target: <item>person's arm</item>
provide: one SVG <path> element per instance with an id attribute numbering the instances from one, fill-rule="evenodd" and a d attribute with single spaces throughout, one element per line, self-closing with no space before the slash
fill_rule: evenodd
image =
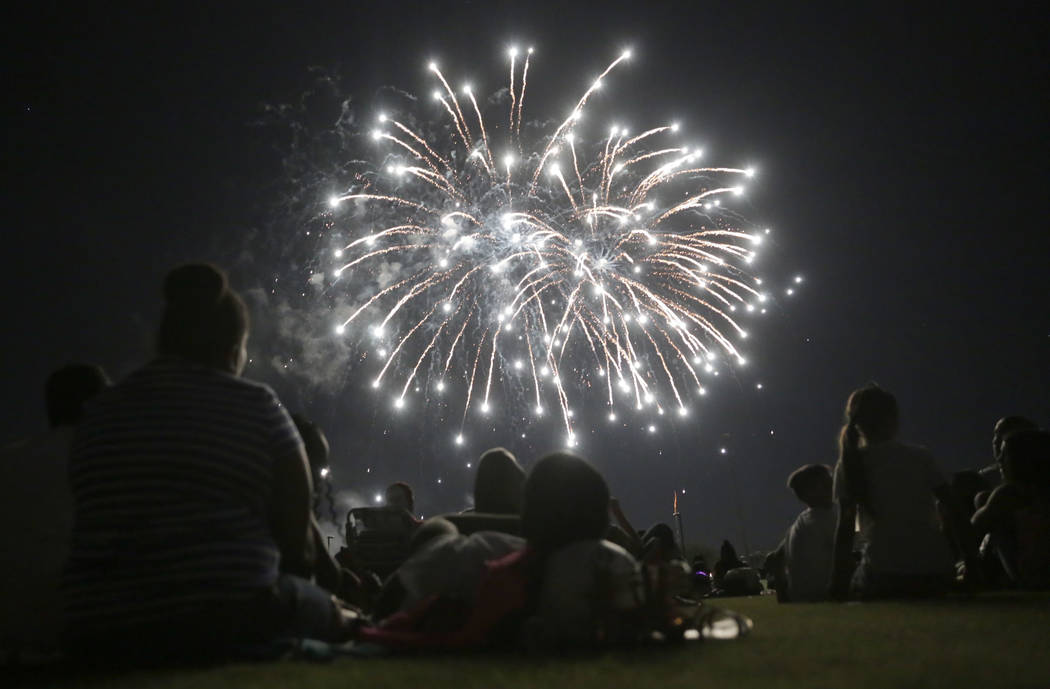
<path id="1" fill-rule="evenodd" d="M 848 596 L 850 581 L 854 567 L 853 558 L 853 546 L 855 525 L 857 510 L 855 503 L 843 501 L 838 504 L 838 518 L 834 544 L 833 567 L 831 575 L 831 588 L 829 592 L 829 597 L 834 600 L 843 600 Z"/>
<path id="2" fill-rule="evenodd" d="M 273 466 L 273 482 L 270 518 L 271 531 L 280 551 L 282 571 L 308 578 L 312 573 L 315 549 L 312 528 L 311 501 L 312 483 L 305 451 L 300 444 L 295 452 L 286 452 L 275 458 Z"/>
<path id="3" fill-rule="evenodd" d="M 1015 487 L 1011 484 L 1007 483 L 996 488 L 990 495 L 982 506 L 977 510 L 972 518 L 972 528 L 977 539 L 982 538 L 986 534 L 994 530 L 1015 510 L 1021 506 L 1021 501 Z"/>
<path id="4" fill-rule="evenodd" d="M 933 492 L 941 507 L 954 541 L 958 546 L 962 553 L 966 569 L 965 576 L 967 580 L 974 581 L 979 577 L 981 571 L 977 546 L 978 542 L 970 522 L 966 520 L 948 484 L 943 483 L 933 488 Z"/>

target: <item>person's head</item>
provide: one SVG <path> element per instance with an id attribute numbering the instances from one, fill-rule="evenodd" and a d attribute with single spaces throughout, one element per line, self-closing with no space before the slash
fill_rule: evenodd
<path id="1" fill-rule="evenodd" d="M 50 374 L 45 385 L 45 400 L 50 427 L 69 426 L 79 423 L 83 416 L 85 403 L 110 385 L 110 381 L 102 368 L 96 365 L 82 364 L 68 364 Z"/>
<path id="2" fill-rule="evenodd" d="M 995 424 L 993 430 L 993 456 L 996 462 L 1001 464 L 1002 459 L 1003 445 L 1007 436 L 1014 432 L 1024 430 L 1037 430 L 1037 424 L 1033 421 L 1025 417 L 1016 415 L 1001 417 Z"/>
<path id="3" fill-rule="evenodd" d="M 299 414 L 291 414 L 292 418 L 303 441 L 313 476 L 317 479 L 323 479 L 327 477 L 329 466 L 329 446 L 326 436 L 320 427 Z"/>
<path id="4" fill-rule="evenodd" d="M 439 539 L 457 536 L 459 533 L 456 526 L 448 520 L 441 517 L 435 517 L 425 521 L 416 529 L 411 538 L 409 544 L 409 552 L 415 553 L 422 549 L 428 544 Z"/>
<path id="5" fill-rule="evenodd" d="M 1004 442 L 1002 457 L 1004 478 L 1009 482 L 1023 484 L 1046 492 L 1050 487 L 1050 432 L 1028 429 L 1014 431 L 1007 436 Z"/>
<path id="6" fill-rule="evenodd" d="M 898 431 L 899 413 L 897 402 L 893 395 L 876 384 L 872 383 L 853 391 L 847 402 L 845 412 L 845 426 L 854 426 L 863 438 L 867 446 L 893 439 Z"/>
<path id="7" fill-rule="evenodd" d="M 399 481 L 387 486 L 385 493 L 385 504 L 390 507 L 403 509 L 409 512 L 414 512 L 414 494 L 410 485 L 404 482 Z"/>
<path id="8" fill-rule="evenodd" d="M 610 495 L 605 480 L 597 470 L 579 456 L 566 452 L 555 452 L 540 459 L 531 469 L 525 483 L 522 510 L 522 533 L 531 546 L 542 553 L 550 553 L 567 544 L 582 540 L 603 538 L 609 524 L 608 508 Z"/>
<path id="9" fill-rule="evenodd" d="M 788 488 L 793 491 L 797 498 L 809 507 L 830 507 L 832 503 L 832 475 L 829 467 L 823 464 L 809 464 L 796 469 L 789 477 L 787 481 Z"/>
<path id="10" fill-rule="evenodd" d="M 861 454 L 862 444 L 868 446 L 891 440 L 895 437 L 898 428 L 899 412 L 896 400 L 892 394 L 875 384 L 871 383 L 854 391 L 847 400 L 844 423 L 839 435 L 839 462 L 843 470 L 850 499 L 870 510 L 867 492 L 867 484 L 862 465 Z"/>
<path id="11" fill-rule="evenodd" d="M 480 458 L 474 486 L 474 507 L 477 512 L 503 514 L 520 514 L 523 488 L 525 481 L 525 473 L 513 454 L 500 446 L 486 451 Z"/>
<path id="12" fill-rule="evenodd" d="M 169 272 L 164 281 L 165 306 L 157 342 L 158 353 L 162 356 L 170 356 L 240 375 L 246 360 L 245 348 L 249 327 L 249 320 L 246 306 L 238 294 L 230 288 L 225 273 L 211 264 L 188 264 L 176 268 Z"/>
<path id="13" fill-rule="evenodd" d="M 667 561 L 681 556 L 674 534 L 670 526 L 664 523 L 657 523 L 646 532 L 642 542 L 646 561 Z"/>

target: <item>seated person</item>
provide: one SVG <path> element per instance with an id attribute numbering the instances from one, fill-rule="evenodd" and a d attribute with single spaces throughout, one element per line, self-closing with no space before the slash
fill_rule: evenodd
<path id="1" fill-rule="evenodd" d="M 949 487 L 928 450 L 896 441 L 899 417 L 895 396 L 874 384 L 854 391 L 847 401 L 844 425 L 840 433 L 840 455 L 833 477 L 833 496 L 838 505 L 834 563 L 831 584 L 833 597 L 844 598 L 850 593 L 862 598 L 933 595 L 946 591 L 954 580 L 955 571 L 948 539 L 941 530 L 936 501 L 941 501 L 951 533 L 965 554 L 968 576 L 976 576 L 979 566 L 972 530 L 957 507 Z M 858 513 L 864 545 L 861 562 L 854 572 L 852 557 L 854 530 Z"/>
<path id="2" fill-rule="evenodd" d="M 589 645 L 632 633 L 625 625 L 643 604 L 643 590 L 638 562 L 623 548 L 603 539 L 608 527 L 610 497 L 608 488 L 602 475 L 582 458 L 568 453 L 555 453 L 542 458 L 531 471 L 526 483 L 522 517 L 523 529 L 540 577 L 539 594 L 532 607 L 535 615 L 527 627 L 531 640 L 549 644 Z"/>
<path id="3" fill-rule="evenodd" d="M 1017 415 L 1011 415 L 1000 418 L 995 424 L 993 428 L 992 448 L 993 454 L 993 463 L 983 468 L 978 472 L 993 488 L 1001 482 L 1003 478 L 1002 466 L 1003 448 L 1007 436 L 1016 431 L 1025 430 L 1037 430 L 1038 426 L 1035 422 L 1025 417 Z M 981 504 L 987 497 L 987 493 L 982 492 L 978 500 Z"/>
<path id="4" fill-rule="evenodd" d="M 716 562 L 714 567 L 712 581 L 713 586 L 717 589 L 722 588 L 724 578 L 729 571 L 734 569 L 746 567 L 747 566 L 738 556 L 734 546 L 728 540 L 724 540 L 720 548 L 720 557 Z"/>
<path id="5" fill-rule="evenodd" d="M 68 454 L 75 427 L 83 418 L 85 404 L 110 385 L 101 367 L 72 363 L 52 373 L 46 382 L 45 395 L 50 429 L 5 447 L 0 452 L 0 522 L 6 526 L 0 532 L 0 649 L 50 652 L 58 647 L 62 623 L 62 603 L 59 587 L 62 569 L 67 557 L 73 520 L 73 502 L 68 483 Z"/>
<path id="6" fill-rule="evenodd" d="M 514 455 L 502 447 L 497 447 L 484 452 L 479 461 L 474 488 L 474 511 L 480 513 L 517 515 L 521 512 L 522 493 L 525 481 L 525 473 Z"/>
<path id="7" fill-rule="evenodd" d="M 1043 589 L 1050 587 L 1050 433 L 1032 430 L 1012 432 L 1005 440 L 1003 454 L 1004 483 L 995 489 L 984 506 L 976 512 L 973 518 L 974 528 L 979 535 L 989 534 L 991 543 L 1012 583 L 1020 588 Z"/>
<path id="8" fill-rule="evenodd" d="M 819 601 L 827 597 L 833 561 L 834 543 L 837 516 L 832 499 L 832 476 L 828 466 L 821 464 L 810 464 L 797 469 L 788 478 L 788 486 L 806 507 L 789 529 L 770 565 L 772 578 L 776 581 L 778 600 L 784 602 Z"/>
<path id="9" fill-rule="evenodd" d="M 479 462 L 474 485 L 474 507 L 457 514 L 444 515 L 446 519 L 455 525 L 461 534 L 468 535 L 482 531 L 496 531 L 517 536 L 522 532 L 519 517 L 525 473 L 512 453 L 498 446 L 483 453 Z"/>
<path id="10" fill-rule="evenodd" d="M 287 411 L 269 387 L 242 379 L 248 331 L 248 311 L 221 271 L 207 264 L 186 265 L 169 272 L 164 285 L 165 306 L 157 342 L 158 357 L 94 400 L 77 431 L 70 455 L 70 479 L 76 514 L 69 558 L 62 581 L 67 601 L 67 651 L 84 656 L 200 656 L 225 653 L 236 644 L 267 641 L 280 637 L 304 637 L 338 641 L 348 637 L 355 617 L 330 594 L 308 580 L 313 572 L 315 544 L 311 528 L 311 479 L 303 443 Z"/>
<path id="11" fill-rule="evenodd" d="M 408 483 L 401 481 L 397 481 L 387 487 L 384 493 L 384 505 L 389 508 L 402 509 L 409 513 L 416 524 L 421 523 L 415 513 L 414 492 L 412 488 Z"/>

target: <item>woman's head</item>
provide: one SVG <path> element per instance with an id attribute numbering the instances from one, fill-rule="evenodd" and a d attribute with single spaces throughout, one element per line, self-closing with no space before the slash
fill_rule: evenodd
<path id="1" fill-rule="evenodd" d="M 240 296 L 229 287 L 225 273 L 210 264 L 187 264 L 174 269 L 166 276 L 164 284 L 165 307 L 158 335 L 158 353 L 164 356 L 175 356 L 195 363 L 220 369 L 239 375 L 245 363 L 245 346 L 249 324 L 247 309 Z"/>
<path id="2" fill-rule="evenodd" d="M 868 445 L 886 441 L 894 438 L 898 429 L 899 414 L 897 402 L 893 395 L 876 384 L 872 383 L 854 391 L 848 399 L 845 412 L 845 422 L 847 427 L 852 426 L 858 430 Z"/>
<path id="3" fill-rule="evenodd" d="M 541 552 L 549 553 L 574 541 L 603 538 L 609 524 L 608 510 L 609 490 L 601 474 L 582 458 L 568 452 L 556 452 L 548 455 L 539 460 L 531 470 L 525 483 L 522 510 L 522 531 L 529 544 Z"/>
<path id="4" fill-rule="evenodd" d="M 500 446 L 486 451 L 479 461 L 474 490 L 474 508 L 478 512 L 516 515 L 520 513 L 525 473 L 513 454 Z"/>

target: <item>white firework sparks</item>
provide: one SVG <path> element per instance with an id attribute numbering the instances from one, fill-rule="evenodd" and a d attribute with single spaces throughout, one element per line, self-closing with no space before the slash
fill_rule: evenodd
<path id="1" fill-rule="evenodd" d="M 571 404 L 575 395 L 600 398 L 611 421 L 620 407 L 687 413 L 690 400 L 706 392 L 701 379 L 721 356 L 742 366 L 746 360 L 736 344 L 748 336 L 734 314 L 764 308 L 760 281 L 747 272 L 766 231 L 740 229 L 736 214 L 727 209 L 754 174 L 753 168 L 705 166 L 702 150 L 678 143 L 678 124 L 670 123 L 635 133 L 615 124 L 595 140 L 582 126 L 587 100 L 631 53 L 623 52 L 590 85 L 563 122 L 527 142 L 521 133 L 531 47 L 520 60 L 518 50 L 510 50 L 509 110 L 495 122 L 486 120 L 470 85 L 454 91 L 435 62 L 428 65 L 438 87 L 432 98 L 449 135 L 435 138 L 394 113 L 381 113 L 370 136 L 381 164 L 357 176 L 354 186 L 329 198 L 331 222 L 345 222 L 350 241 L 333 249 L 334 277 L 368 281 L 374 289 L 334 326 L 337 334 L 357 335 L 378 360 L 372 387 L 394 387 L 393 407 L 411 408 L 409 394 L 423 387 L 426 396 L 462 398 L 462 418 L 453 442 L 464 443 L 464 427 L 471 414 L 492 415 L 504 403 L 495 392 L 506 382 L 524 394 L 513 395 L 522 415 L 541 417 L 550 409 L 559 412 L 570 447 L 578 441 Z"/>

